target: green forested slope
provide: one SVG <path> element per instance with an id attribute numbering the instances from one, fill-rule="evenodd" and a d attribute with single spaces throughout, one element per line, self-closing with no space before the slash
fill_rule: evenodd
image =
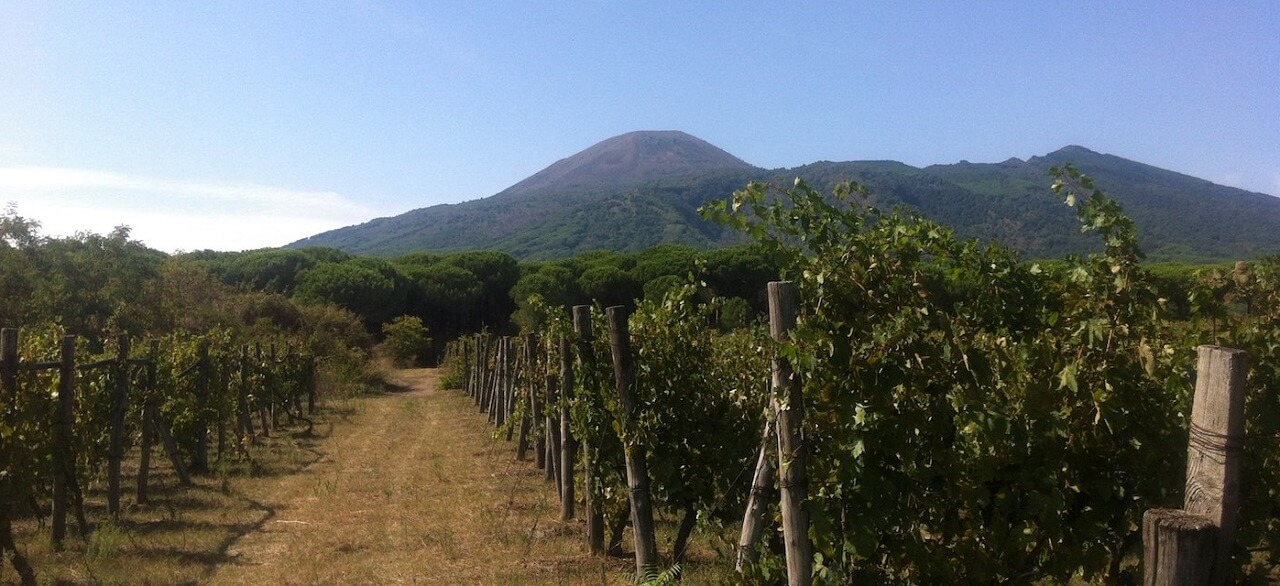
<path id="1" fill-rule="evenodd" d="M 702 141 L 682 133 L 632 133 L 611 139 L 559 162 L 497 195 L 458 204 L 433 206 L 320 234 L 289 246 L 330 246 L 354 253 L 391 256 L 417 251 L 501 250 L 521 259 L 561 258 L 599 249 L 633 252 L 664 242 L 710 249 L 740 242 L 740 238 L 702 220 L 696 209 L 709 200 L 723 198 L 754 180 L 777 180 L 787 184 L 799 176 L 822 190 L 849 178 L 868 185 L 873 203 L 880 207 L 904 206 L 956 230 L 960 236 L 1000 241 L 1029 257 L 1051 257 L 1092 250 L 1090 241 L 1081 236 L 1071 214 L 1050 192 L 1049 167 L 1069 162 L 1094 177 L 1100 187 L 1112 193 L 1138 225 L 1143 246 L 1152 259 L 1202 262 L 1252 257 L 1280 251 L 1280 198 L 1228 187 L 1073 145 L 1043 156 L 991 164 L 960 163 L 919 168 L 892 161 L 820 162 L 789 169 L 757 169 Z"/>

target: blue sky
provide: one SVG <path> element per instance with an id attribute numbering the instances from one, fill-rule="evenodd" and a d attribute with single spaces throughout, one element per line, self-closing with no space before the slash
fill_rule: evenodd
<path id="1" fill-rule="evenodd" d="M 19 214 L 39 220 L 50 235 L 131 225 L 135 237 L 163 250 L 276 246 L 324 230 L 431 205 L 489 196 L 560 159 L 609 137 L 633 130 L 684 130 L 763 168 L 787 167 L 820 160 L 896 159 L 913 165 L 1025 158 L 1075 144 L 1242 188 L 1280 196 L 1280 2 L 714 2 L 410 2 L 65 2 L 0 0 L 0 203 L 15 202 Z"/>

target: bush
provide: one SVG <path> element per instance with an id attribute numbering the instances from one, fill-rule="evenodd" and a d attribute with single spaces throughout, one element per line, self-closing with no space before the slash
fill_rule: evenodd
<path id="1" fill-rule="evenodd" d="M 431 341 L 428 335 L 428 331 L 421 319 L 415 316 L 402 315 L 383 325 L 383 331 L 385 338 L 383 349 L 386 353 L 397 365 L 406 366 L 416 365 L 427 353 Z"/>

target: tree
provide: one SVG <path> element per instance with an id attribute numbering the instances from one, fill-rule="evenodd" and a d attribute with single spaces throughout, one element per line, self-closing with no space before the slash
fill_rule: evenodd
<path id="1" fill-rule="evenodd" d="M 619 305 L 634 305 L 634 301 L 641 295 L 642 291 L 630 274 L 616 267 L 604 265 L 588 269 L 578 278 L 578 285 L 586 297 L 604 306 Z"/>
<path id="2" fill-rule="evenodd" d="M 480 251 L 455 254 L 448 257 L 443 261 L 454 266 L 465 269 L 472 273 L 481 284 L 480 312 L 470 324 L 475 330 L 486 325 L 504 329 L 515 306 L 508 293 L 519 278 L 519 270 L 517 261 L 509 255 L 495 251 Z"/>
<path id="3" fill-rule="evenodd" d="M 431 341 L 427 329 L 419 317 L 407 315 L 402 315 L 383 325 L 382 329 L 385 337 L 383 347 L 392 360 L 401 365 L 412 366 L 418 363 L 427 355 Z"/>
<path id="4" fill-rule="evenodd" d="M 320 264 L 315 257 L 302 251 L 278 249 L 269 249 L 246 252 L 221 263 L 220 275 L 225 283 L 246 287 L 252 290 L 287 294 L 291 293 L 297 284 L 299 274 Z"/>
<path id="5" fill-rule="evenodd" d="M 321 264 L 302 273 L 294 295 L 301 300 L 336 304 L 361 316 L 368 327 L 373 328 L 397 315 L 404 313 L 408 295 L 408 282 L 386 261 L 358 258 L 346 262 Z"/>

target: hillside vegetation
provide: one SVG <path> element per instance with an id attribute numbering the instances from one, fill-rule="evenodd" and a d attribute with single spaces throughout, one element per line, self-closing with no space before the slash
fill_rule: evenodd
<path id="1" fill-rule="evenodd" d="M 636 132 L 612 138 L 561 161 L 496 195 L 458 204 L 433 206 L 324 233 L 291 244 L 292 249 L 324 245 L 354 253 L 388 257 L 420 251 L 443 252 L 483 249 L 500 250 L 522 260 L 556 259 L 601 249 L 633 253 L 665 242 L 707 249 L 745 242 L 742 236 L 700 219 L 696 208 L 712 200 L 723 199 L 750 181 L 802 179 L 824 191 L 847 179 L 870 187 L 874 204 L 882 208 L 901 207 L 956 230 L 959 236 L 1002 242 L 1029 258 L 1046 258 L 1098 250 L 1075 226 L 1069 213 L 1050 198 L 1046 180 L 1051 166 L 1071 163 L 1092 177 L 1121 203 L 1140 229 L 1141 243 L 1152 259 L 1199 262 L 1247 258 L 1280 251 L 1280 198 L 1244 191 L 1071 145 L 1043 156 L 992 164 L 960 163 L 919 168 L 892 161 L 819 162 L 790 169 L 758 169 L 699 139 L 680 132 Z"/>

